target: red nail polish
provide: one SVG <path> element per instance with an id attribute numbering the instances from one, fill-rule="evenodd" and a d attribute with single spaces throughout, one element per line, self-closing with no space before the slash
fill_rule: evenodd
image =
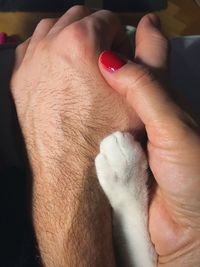
<path id="1" fill-rule="evenodd" d="M 119 69 L 126 64 L 126 63 L 127 62 L 122 59 L 116 54 L 110 51 L 105 51 L 101 54 L 100 59 L 100 61 L 103 66 L 110 72 L 114 72 Z"/>
<path id="2" fill-rule="evenodd" d="M 0 32 L 0 45 L 3 44 L 5 44 L 7 39 L 7 34 L 3 32 Z"/>

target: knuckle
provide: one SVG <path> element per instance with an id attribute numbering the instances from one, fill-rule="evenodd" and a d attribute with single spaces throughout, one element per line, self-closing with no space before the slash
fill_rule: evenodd
<path id="1" fill-rule="evenodd" d="M 112 11 L 104 9 L 97 11 L 97 14 L 99 14 L 103 16 L 113 17 L 117 17 L 116 16 Z"/>
<path id="2" fill-rule="evenodd" d="M 83 20 L 87 23 L 89 31 L 89 32 L 93 34 L 93 37 L 98 37 L 97 40 L 101 34 L 106 30 L 112 28 L 110 27 L 118 28 L 122 27 L 120 26 L 121 24 L 119 18 L 112 12 L 108 10 L 100 10 L 90 16 L 88 16 Z"/>
<path id="3" fill-rule="evenodd" d="M 49 18 L 45 18 L 41 20 L 40 20 L 36 27 L 35 31 L 37 31 L 41 29 L 42 28 L 46 27 L 50 25 L 51 26 L 54 21 L 54 19 Z"/>
<path id="4" fill-rule="evenodd" d="M 57 35 L 54 39 L 53 44 L 57 46 L 62 47 L 63 43 L 66 43 L 65 48 L 63 46 L 66 52 L 66 46 L 68 50 L 69 53 L 71 50 L 76 51 L 78 51 L 80 55 L 83 52 L 88 52 L 92 55 L 94 54 L 98 45 L 98 43 L 99 33 L 102 28 L 101 21 L 99 21 L 97 17 L 97 19 L 93 19 L 88 16 L 82 20 L 74 22 L 57 34 Z M 66 40 L 71 40 L 67 42 L 66 41 Z"/>
<path id="5" fill-rule="evenodd" d="M 18 52 L 19 53 L 25 49 L 27 45 L 27 41 L 29 40 L 27 40 L 17 46 L 15 50 L 17 55 Z"/>
<path id="6" fill-rule="evenodd" d="M 69 33 L 75 38 L 73 39 L 78 39 L 78 41 L 81 37 L 81 39 L 88 35 L 88 27 L 87 23 L 81 21 L 73 23 L 70 27 L 69 25 Z"/>
<path id="7" fill-rule="evenodd" d="M 68 13 L 75 13 L 79 14 L 88 15 L 90 12 L 89 8 L 88 8 L 85 6 L 80 5 L 76 5 L 72 7 L 68 10 Z"/>
<path id="8" fill-rule="evenodd" d="M 68 47 L 72 49 L 80 48 L 84 46 L 88 41 L 88 28 L 86 23 L 82 22 L 75 22 L 68 27 L 63 30 L 58 36 L 59 41 L 58 42 L 58 43 L 62 43 L 66 41 L 67 40 L 65 39 L 70 40 L 69 45 Z M 74 43 L 73 44 L 73 45 L 70 44 Z"/>
<path id="9" fill-rule="evenodd" d="M 119 17 L 111 11 L 107 10 L 103 10 L 105 9 L 98 11 L 97 14 L 99 18 L 101 18 L 109 23 L 115 23 L 119 24 L 120 22 Z"/>

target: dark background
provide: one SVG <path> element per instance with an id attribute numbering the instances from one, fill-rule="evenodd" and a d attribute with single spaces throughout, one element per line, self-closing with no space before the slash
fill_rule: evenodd
<path id="1" fill-rule="evenodd" d="M 3 11 L 64 11 L 70 7 L 76 4 L 84 4 L 84 0 L 0 0 L 0 10 Z M 158 10 L 166 7 L 167 3 L 167 0 L 104 0 L 104 8 L 109 9 L 116 11 L 149 11 Z"/>

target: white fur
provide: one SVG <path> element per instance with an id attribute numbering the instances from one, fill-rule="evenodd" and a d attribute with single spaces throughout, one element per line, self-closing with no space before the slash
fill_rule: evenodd
<path id="1" fill-rule="evenodd" d="M 139 267 L 155 267 L 157 260 L 156 254 L 148 233 L 148 195 L 147 182 L 148 178 L 147 169 L 148 166 L 146 157 L 139 143 L 135 141 L 133 137 L 128 133 L 116 132 L 103 140 L 100 145 L 100 151 L 95 161 L 97 174 L 100 184 L 112 207 L 113 211 L 113 216 L 114 236 L 117 253 L 117 257 L 122 266 Z"/>

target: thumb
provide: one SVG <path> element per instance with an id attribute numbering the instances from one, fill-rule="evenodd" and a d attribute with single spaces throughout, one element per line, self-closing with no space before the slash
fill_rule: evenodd
<path id="1" fill-rule="evenodd" d="M 161 23 L 159 17 L 154 14 L 148 14 L 143 17 L 140 21 L 137 27 L 136 34 L 136 41 L 135 60 L 153 69 L 161 71 L 166 70 L 168 66 L 168 52 L 169 48 L 168 45 L 168 41 L 161 31 Z"/>
<path id="2" fill-rule="evenodd" d="M 182 112 L 178 106 L 173 102 L 166 92 L 161 86 L 158 81 L 155 80 L 153 76 L 148 69 L 140 65 L 133 62 L 126 62 L 117 55 L 112 52 L 108 51 L 104 51 L 101 55 L 99 59 L 99 66 L 102 74 L 110 86 L 124 96 L 129 103 L 136 112 L 144 124 L 147 130 L 147 134 L 151 134 L 150 129 L 162 129 L 167 127 L 172 123 L 177 129 L 177 121 L 180 121 L 180 117 Z"/>
<path id="3" fill-rule="evenodd" d="M 191 122 L 188 115 L 177 105 L 173 101 L 157 80 L 156 81 L 146 67 L 132 62 L 126 62 L 113 53 L 105 50 L 101 55 L 99 61 L 99 66 L 102 74 L 109 85 L 126 99 L 131 106 L 145 125 L 148 138 L 148 147 L 149 163 L 154 176 L 162 190 L 172 196 L 175 195 L 180 196 L 180 200 L 185 199 L 190 196 L 192 204 L 198 195 L 199 199 L 199 170 L 200 140 L 198 135 L 191 127 Z M 175 177 L 177 183 L 183 184 L 182 189 L 174 186 Z M 193 180 L 187 177 L 195 177 L 196 185 L 194 186 Z M 193 198 L 189 195 L 193 192 Z"/>

